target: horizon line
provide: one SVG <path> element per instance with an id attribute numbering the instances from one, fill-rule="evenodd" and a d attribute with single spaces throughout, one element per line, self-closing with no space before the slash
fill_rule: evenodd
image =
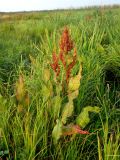
<path id="1" fill-rule="evenodd" d="M 72 6 L 70 7 L 62 8 L 48 9 L 32 10 L 23 10 L 9 11 L 0 11 L 0 13 L 15 13 L 30 12 L 41 12 L 54 11 L 67 10 L 71 10 L 86 9 L 91 9 L 97 7 L 95 8 L 104 7 L 120 7 L 120 6 L 119 2 L 118 4 L 108 4 L 94 5 L 85 6 L 73 7 Z"/>

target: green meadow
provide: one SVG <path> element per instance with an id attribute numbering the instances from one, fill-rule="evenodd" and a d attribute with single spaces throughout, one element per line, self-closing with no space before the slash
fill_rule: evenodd
<path id="1" fill-rule="evenodd" d="M 63 10 L 36 12 L 8 13 L 0 13 L 0 160 L 89 160 L 120 160 L 120 7 L 115 7 L 76 9 L 78 10 Z"/>

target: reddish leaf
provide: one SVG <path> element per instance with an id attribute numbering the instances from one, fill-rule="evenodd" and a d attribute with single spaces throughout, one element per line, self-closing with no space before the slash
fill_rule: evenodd
<path id="1" fill-rule="evenodd" d="M 63 128 L 63 132 L 62 133 L 64 136 L 76 134 L 89 134 L 89 132 L 87 131 L 82 130 L 78 125 L 67 125 L 69 126 L 64 126 Z"/>
<path id="2" fill-rule="evenodd" d="M 91 134 L 87 131 L 85 131 L 81 129 L 78 125 L 74 125 L 73 127 L 76 131 L 77 133 L 82 134 Z"/>

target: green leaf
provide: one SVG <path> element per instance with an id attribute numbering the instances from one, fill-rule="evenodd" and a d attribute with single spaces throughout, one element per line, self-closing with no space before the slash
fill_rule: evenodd
<path id="1" fill-rule="evenodd" d="M 62 123 L 65 124 L 66 124 L 67 120 L 67 118 L 69 118 L 73 113 L 74 108 L 73 103 L 73 101 L 69 101 L 64 107 L 62 114 Z"/>
<path id="2" fill-rule="evenodd" d="M 54 117 L 58 118 L 59 116 L 61 106 L 61 102 L 62 100 L 59 94 L 57 97 L 56 95 L 53 99 L 52 97 L 52 113 L 54 116 Z"/>
<path id="3" fill-rule="evenodd" d="M 97 51 L 101 53 L 104 53 L 105 50 L 101 44 L 97 44 Z"/>
<path id="4" fill-rule="evenodd" d="M 62 136 L 62 123 L 58 118 L 56 122 L 58 123 L 54 126 L 54 128 L 52 132 L 53 142 L 56 144 L 61 136 Z"/>
<path id="5" fill-rule="evenodd" d="M 0 156 L 4 156 L 3 155 L 9 154 L 9 150 L 4 150 L 6 151 L 0 151 Z"/>
<path id="6" fill-rule="evenodd" d="M 85 107 L 77 118 L 76 121 L 76 122 L 80 127 L 85 128 L 86 125 L 90 122 L 89 113 L 89 112 L 93 112 L 98 113 L 100 112 L 100 108 L 95 106 L 96 107 L 87 106 L 89 107 Z"/>

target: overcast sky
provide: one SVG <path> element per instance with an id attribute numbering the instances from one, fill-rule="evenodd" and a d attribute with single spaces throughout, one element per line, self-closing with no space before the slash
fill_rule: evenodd
<path id="1" fill-rule="evenodd" d="M 120 4 L 120 0 L 0 0 L 0 12 L 5 11 L 22 11 L 39 10 L 44 10 L 64 8 L 70 8 L 75 7 L 73 8 L 80 7 L 94 5 L 99 5 L 103 4 L 101 5 L 108 4 Z"/>

